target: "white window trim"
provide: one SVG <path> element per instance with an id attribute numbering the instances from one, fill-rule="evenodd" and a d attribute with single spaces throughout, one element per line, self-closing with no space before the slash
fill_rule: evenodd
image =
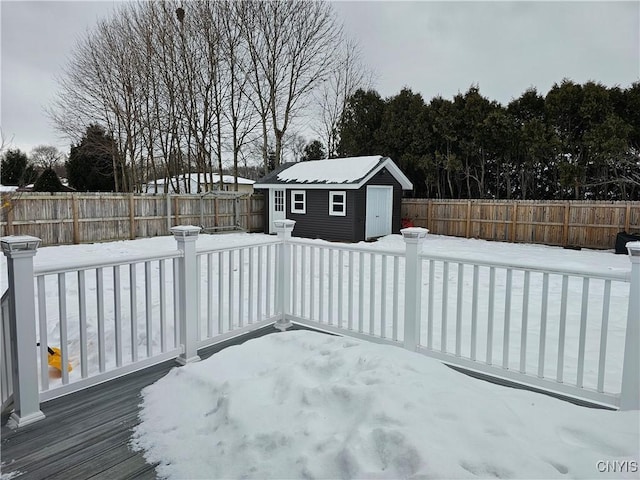
<path id="1" fill-rule="evenodd" d="M 329 216 L 346 216 L 347 202 L 346 191 L 329 191 Z M 336 211 L 334 209 L 336 202 L 334 202 L 334 196 L 339 196 L 337 195 L 341 195 L 343 199 L 342 203 L 343 207 L 342 212 Z"/>
<path id="2" fill-rule="evenodd" d="M 284 190 L 278 189 L 280 190 L 274 190 L 273 193 L 274 211 L 277 212 L 285 212 L 286 203 L 285 201 L 286 195 L 286 191 Z M 278 210 L 277 207 L 278 202 L 277 199 L 277 193 L 281 192 L 282 194 L 282 206 L 281 204 L 282 210 Z"/>
<path id="3" fill-rule="evenodd" d="M 291 190 L 291 214 L 306 214 L 306 190 Z M 300 194 L 302 195 L 302 209 L 296 209 L 295 195 Z"/>

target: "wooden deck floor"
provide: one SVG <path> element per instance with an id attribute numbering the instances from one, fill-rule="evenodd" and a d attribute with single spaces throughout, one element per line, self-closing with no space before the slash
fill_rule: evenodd
<path id="1" fill-rule="evenodd" d="M 107 480 L 130 479 L 156 479 L 155 466 L 147 464 L 141 453 L 133 452 L 128 446 L 134 426 L 138 425 L 138 413 L 141 400 L 140 392 L 146 386 L 158 380 L 176 366 L 174 361 L 169 361 L 86 390 L 52 400 L 42 405 L 46 419 L 16 430 L 6 427 L 7 415 L 2 416 L 0 456 L 2 474 L 20 473 L 19 479 L 103 479 Z M 221 343 L 199 352 L 203 360 L 229 346 L 241 344 L 249 339 L 277 332 L 271 325 Z M 464 374 L 487 381 L 515 388 L 528 388 L 508 382 L 454 368 Z M 603 408 L 586 402 L 546 392 L 539 392 L 584 406 Z M 311 329 L 294 323 L 292 329 Z"/>
<path id="2" fill-rule="evenodd" d="M 137 425 L 141 389 L 163 377 L 176 363 L 169 361 L 89 389 L 46 402 L 42 407 L 45 419 L 14 431 L 6 426 L 7 416 L 2 417 L 0 458 L 2 463 L 1 471 L 3 475 L 20 471 L 20 480 L 37 479 L 156 479 L 155 466 L 146 463 L 141 453 L 133 452 L 128 446 L 133 427 Z M 239 344 L 249 339 L 276 332 L 272 325 L 224 342 L 199 352 L 203 359 L 229 346 Z"/>

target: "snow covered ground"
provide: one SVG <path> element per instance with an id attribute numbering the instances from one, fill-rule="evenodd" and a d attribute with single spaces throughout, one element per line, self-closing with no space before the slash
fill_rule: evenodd
<path id="1" fill-rule="evenodd" d="M 174 369 L 165 377 L 144 390 L 140 424 L 135 430 L 132 445 L 143 451 L 148 462 L 159 462 L 158 475 L 168 479 L 231 478 L 279 479 L 402 478 L 638 478 L 640 412 L 614 412 L 580 407 L 538 394 L 502 387 L 467 377 L 421 355 L 398 348 L 304 331 L 296 331 L 269 335 L 223 351 L 202 362 Z M 625 472 L 615 474 L 600 473 L 613 465 L 625 465 Z"/>

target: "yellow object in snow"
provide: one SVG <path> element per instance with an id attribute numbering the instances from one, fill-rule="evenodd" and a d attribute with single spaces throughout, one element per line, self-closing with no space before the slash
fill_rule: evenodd
<path id="1" fill-rule="evenodd" d="M 47 347 L 48 351 L 48 364 L 53 367 L 62 372 L 62 363 L 61 350 L 56 347 Z M 67 370 L 68 372 L 72 371 L 72 367 L 69 362 L 67 365 Z"/>

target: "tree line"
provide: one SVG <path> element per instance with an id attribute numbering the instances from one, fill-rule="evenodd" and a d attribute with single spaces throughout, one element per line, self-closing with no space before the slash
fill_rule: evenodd
<path id="1" fill-rule="evenodd" d="M 505 106 L 482 95 L 476 85 L 448 100 L 439 96 L 426 103 L 421 95 L 405 88 L 397 95 L 384 99 L 374 90 L 359 89 L 348 100 L 338 126 L 339 135 L 338 156 L 351 156 L 381 154 L 391 157 L 414 183 L 414 195 L 418 197 L 447 198 L 547 199 L 640 200 L 640 82 L 627 88 L 607 87 L 594 81 L 581 84 L 566 79 L 554 85 L 545 96 L 532 87 Z"/>
<path id="2" fill-rule="evenodd" d="M 209 179 L 229 164 L 237 178 L 239 168 L 255 158 L 260 158 L 265 170 L 276 167 L 284 160 L 286 150 L 305 152 L 296 134 L 301 125 L 311 125 L 332 152 L 337 147 L 337 127 L 347 98 L 359 87 L 367 86 L 368 72 L 360 63 L 357 45 L 345 35 L 329 2 L 274 0 L 269 2 L 243 1 L 190 2 L 169 0 L 160 2 L 134 2 L 121 5 L 110 17 L 102 20 L 79 41 L 59 82 L 59 91 L 48 112 L 56 127 L 86 153 L 91 152 L 91 138 L 100 127 L 102 137 L 110 140 L 95 146 L 99 153 L 110 156 L 115 191 L 135 191 L 143 183 L 161 178 L 170 178 L 190 170 L 202 173 Z"/>
<path id="3" fill-rule="evenodd" d="M 25 187 L 29 186 L 33 191 L 48 192 L 55 192 L 66 191 L 60 177 L 65 175 L 64 155 L 54 146 L 46 145 L 40 145 L 33 148 L 29 155 L 19 149 L 6 148 L 2 143 L 0 150 L 1 155 L 0 164 L 0 178 L 2 185 L 7 186 Z"/>

